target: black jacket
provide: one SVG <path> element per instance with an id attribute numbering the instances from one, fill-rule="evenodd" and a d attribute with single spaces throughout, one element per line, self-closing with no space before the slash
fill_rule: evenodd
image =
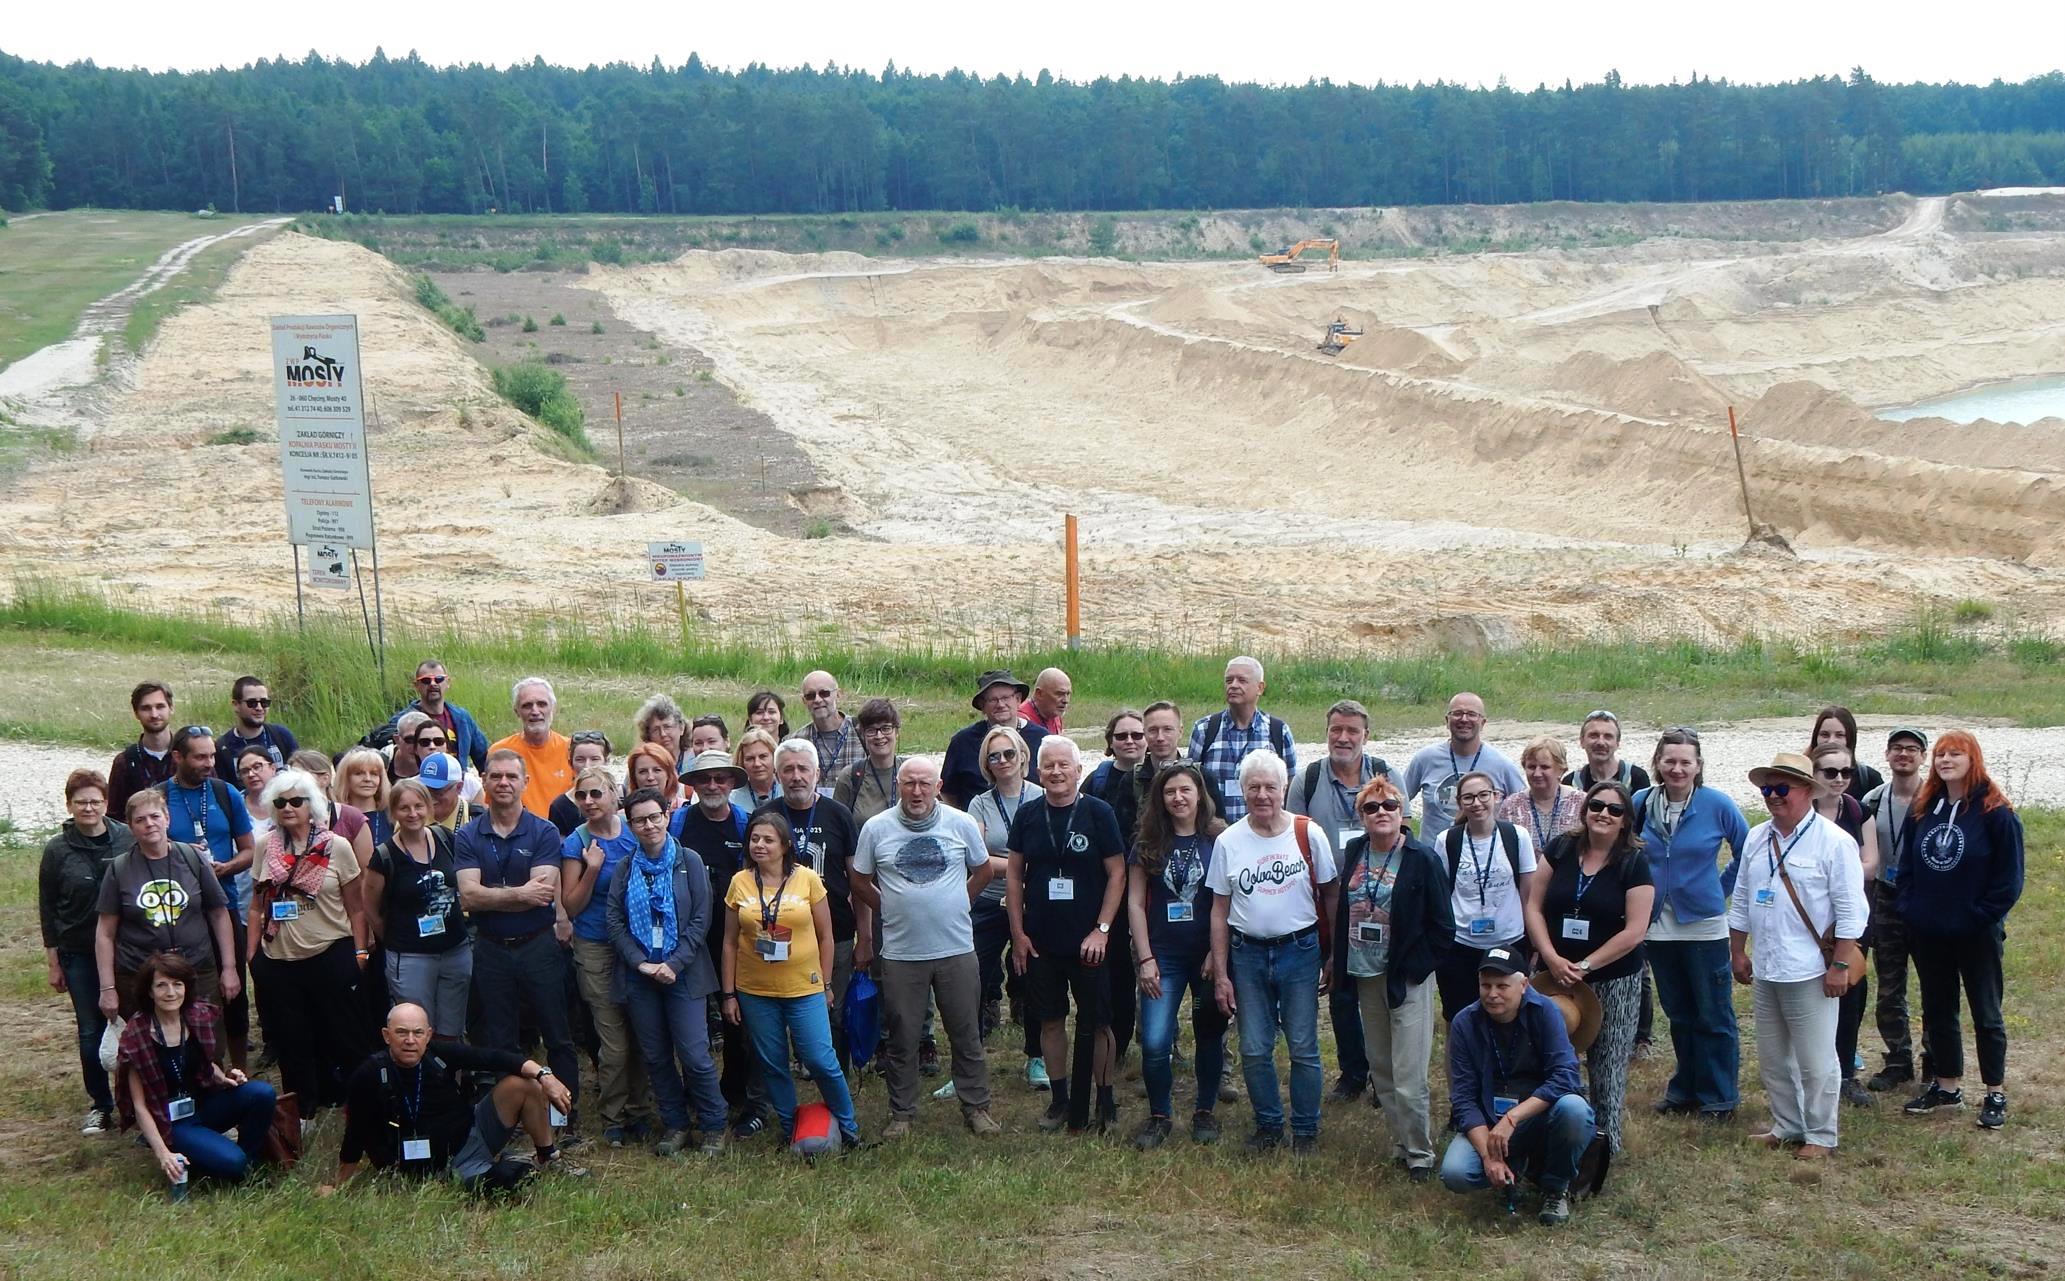
<path id="1" fill-rule="evenodd" d="M 1444 863 L 1434 849 L 1416 837 L 1408 836 L 1402 849 L 1391 901 L 1389 963 L 1385 972 L 1387 1004 L 1394 1009 L 1404 1002 L 1408 987 L 1426 980 L 1434 971 L 1453 940 L 1455 927 Z M 1348 843 L 1341 857 L 1340 887 L 1332 936 L 1334 984 L 1338 987 L 1356 982 L 1347 972 L 1350 894 L 1347 889 L 1353 872 L 1368 853 L 1368 836 L 1357 836 Z"/>
<path id="2" fill-rule="evenodd" d="M 134 838 L 126 824 L 108 819 L 109 844 L 102 846 L 90 841 L 77 831 L 75 823 L 68 818 L 60 831 L 45 844 L 39 871 L 39 913 L 44 947 L 93 954 L 100 882 L 110 864 L 135 846 Z"/>

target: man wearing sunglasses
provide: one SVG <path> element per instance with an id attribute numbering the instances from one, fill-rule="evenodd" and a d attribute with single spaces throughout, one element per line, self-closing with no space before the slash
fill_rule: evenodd
<path id="1" fill-rule="evenodd" d="M 402 716 L 411 711 L 420 711 L 445 730 L 450 740 L 445 750 L 471 766 L 475 774 L 485 774 L 489 741 L 468 709 L 446 701 L 449 678 L 443 663 L 433 657 L 420 662 L 413 679 L 417 697 L 398 711 L 388 724 L 398 726 Z"/>
<path id="2" fill-rule="evenodd" d="M 1752 986 L 1760 1072 L 1772 1108 L 1772 1128 L 1751 1138 L 1764 1147 L 1796 1146 L 1799 1161 L 1827 1160 L 1837 1147 L 1841 1075 L 1836 1047 L 1840 1000 L 1863 965 L 1858 943 L 1868 919 L 1859 844 L 1835 823 L 1814 812 L 1813 801 L 1821 784 L 1810 759 L 1800 753 L 1780 752 L 1770 766 L 1750 770 L 1748 779 L 1759 788 L 1772 818 L 1748 832 L 1728 914 L 1732 971 L 1737 983 Z"/>
<path id="3" fill-rule="evenodd" d="M 247 749 L 255 747 L 266 751 L 276 769 L 283 768 L 300 746 L 291 731 L 268 720 L 272 698 L 265 682 L 257 676 L 247 675 L 236 678 L 230 699 L 234 725 L 216 740 L 217 755 L 212 764 L 214 776 L 232 786 L 240 785 L 235 773 L 235 763 Z"/>

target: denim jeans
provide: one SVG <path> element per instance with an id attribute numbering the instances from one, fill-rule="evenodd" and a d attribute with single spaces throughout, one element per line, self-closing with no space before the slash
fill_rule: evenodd
<path id="1" fill-rule="evenodd" d="M 1257 1131 L 1282 1132 L 1284 1117 L 1274 1053 L 1279 1032 L 1287 1042 L 1291 1059 L 1290 1080 L 1291 1130 L 1296 1137 L 1318 1134 L 1323 1084 L 1318 1041 L 1318 987 L 1321 959 L 1316 932 L 1269 945 L 1254 943 L 1236 932 L 1230 942 L 1229 959 L 1236 999 L 1243 1076 L 1250 1095 Z"/>
<path id="2" fill-rule="evenodd" d="M 1676 1066 L 1663 1098 L 1710 1114 L 1735 1110 L 1739 1102 L 1740 1042 L 1734 1006 L 1728 941 L 1724 940 L 1650 942 L 1646 948 L 1658 998 L 1668 1019 Z"/>
<path id="3" fill-rule="evenodd" d="M 1596 1132 L 1593 1108 L 1582 1095 L 1564 1095 L 1546 1111 L 1528 1118 L 1517 1126 L 1508 1144 L 1508 1165 L 1518 1174 L 1530 1174 L 1547 1195 L 1566 1193 Z M 1480 1155 L 1465 1134 L 1454 1134 L 1441 1161 L 1440 1180 L 1448 1190 L 1461 1193 L 1490 1187 Z"/>
<path id="4" fill-rule="evenodd" d="M 633 975 L 629 983 L 625 1007 L 662 1124 L 669 1130 L 688 1129 L 692 1104 L 696 1126 L 707 1136 L 722 1133 L 727 1113 L 708 1037 L 707 997 L 688 995 L 689 987 L 684 981 L 664 986 L 641 975 Z"/>
<path id="5" fill-rule="evenodd" d="M 166 1146 L 188 1158 L 192 1173 L 226 1181 L 240 1181 L 261 1157 L 274 1114 L 276 1097 L 274 1087 L 265 1081 L 251 1081 L 231 1089 L 210 1092 L 195 1098 L 195 1112 L 192 1118 L 171 1123 Z M 238 1139 L 232 1143 L 225 1132 L 235 1128 Z"/>
<path id="6" fill-rule="evenodd" d="M 1173 952 L 1159 952 L 1156 959 L 1163 983 L 1159 998 L 1140 998 L 1138 1028 L 1142 1057 L 1142 1072 L 1151 1116 L 1172 1117 L 1173 1072 L 1172 1063 L 1180 1007 L 1186 990 L 1190 993 L 1193 1035 L 1195 1039 L 1196 1111 L 1214 1110 L 1224 1069 L 1224 1037 L 1229 1021 L 1218 1009 L 1213 984 L 1200 977 L 1204 956 L 1192 957 Z"/>
<path id="7" fill-rule="evenodd" d="M 74 1012 L 82 1077 L 92 1106 L 110 1114 L 115 1110 L 108 1074 L 100 1065 L 99 1048 L 107 1023 L 98 1006 L 98 974 L 95 957 L 90 953 L 59 950 L 58 959 Z"/>
<path id="8" fill-rule="evenodd" d="M 751 1039 L 769 1101 L 780 1118 L 785 1136 L 793 1133 L 797 1102 L 795 1083 L 789 1065 L 791 1046 L 816 1083 L 842 1134 L 851 1137 L 858 1133 L 853 1103 L 833 1045 L 829 1013 L 825 997 L 817 993 L 789 998 L 764 997 L 741 991 L 737 996 L 744 1024 Z"/>

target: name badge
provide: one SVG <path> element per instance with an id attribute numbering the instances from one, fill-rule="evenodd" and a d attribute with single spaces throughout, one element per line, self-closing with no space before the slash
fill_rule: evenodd
<path id="1" fill-rule="evenodd" d="M 1588 920 L 1576 917 L 1567 917 L 1562 920 L 1562 937 L 1568 940 L 1589 941 L 1590 925 Z"/>
<path id="2" fill-rule="evenodd" d="M 835 799 L 835 787 L 831 786 L 821 786 L 816 790 L 820 796 L 825 799 Z"/>
<path id="3" fill-rule="evenodd" d="M 1183 902 L 1169 902 L 1167 906 L 1167 920 L 1172 923 L 1188 923 L 1194 921 L 1194 910 L 1191 904 Z"/>
<path id="4" fill-rule="evenodd" d="M 1473 937 L 1485 937 L 1493 934 L 1496 924 L 1495 918 L 1486 917 L 1471 918 L 1468 923 L 1468 934 Z"/>
<path id="5" fill-rule="evenodd" d="M 1071 877 L 1053 877 L 1048 884 L 1048 898 L 1050 902 L 1072 901 L 1074 897 L 1074 883 Z"/>
<path id="6" fill-rule="evenodd" d="M 271 905 L 270 913 L 272 921 L 281 922 L 298 920 L 300 913 L 300 904 L 293 900 L 275 900 Z"/>
<path id="7" fill-rule="evenodd" d="M 1498 1096 L 1492 1100 L 1492 1112 L 1494 1120 L 1502 1118 L 1517 1105 L 1518 1100 L 1510 1097 Z"/>
<path id="8" fill-rule="evenodd" d="M 1337 830 L 1337 842 L 1334 850 L 1337 855 L 1346 849 L 1347 844 L 1357 837 L 1364 835 L 1363 830 L 1358 826 L 1345 826 Z"/>
<path id="9" fill-rule="evenodd" d="M 650 948 L 654 951 L 661 951 L 664 947 L 664 930 L 660 924 L 656 923 L 651 927 L 650 936 Z"/>
<path id="10" fill-rule="evenodd" d="M 446 924 L 443 914 L 426 914 L 416 918 L 416 927 L 420 938 L 429 938 L 439 936 L 445 932 Z"/>
<path id="11" fill-rule="evenodd" d="M 1756 906 L 1767 907 L 1775 904 L 1776 899 L 1775 890 L 1764 888 L 1755 891 L 1754 900 Z"/>
<path id="12" fill-rule="evenodd" d="M 431 1156 L 431 1146 L 428 1138 L 405 1138 L 402 1143 L 402 1160 L 429 1160 Z"/>
<path id="13" fill-rule="evenodd" d="M 789 960 L 791 945 L 789 941 L 762 937 L 755 941 L 755 949 L 764 962 L 773 963 Z"/>
<path id="14" fill-rule="evenodd" d="M 1364 921 L 1356 925 L 1355 942 L 1371 944 L 1380 944 L 1384 942 L 1385 934 L 1385 927 L 1383 923 L 1371 921 Z"/>
<path id="15" fill-rule="evenodd" d="M 186 1096 L 182 1096 L 169 1099 L 167 1107 L 167 1113 L 169 1121 L 176 1122 L 189 1119 L 194 1115 L 195 1107 L 193 1100 Z"/>

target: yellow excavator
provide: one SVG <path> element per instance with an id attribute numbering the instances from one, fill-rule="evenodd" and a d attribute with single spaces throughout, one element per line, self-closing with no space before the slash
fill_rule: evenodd
<path id="1" fill-rule="evenodd" d="M 1316 349 L 1322 353 L 1331 356 L 1337 355 L 1356 339 L 1364 335 L 1363 328 L 1350 326 L 1344 316 L 1338 315 L 1329 325 Z"/>
<path id="2" fill-rule="evenodd" d="M 1306 272 L 1309 265 L 1298 260 L 1308 251 L 1326 250 L 1327 256 L 1327 268 L 1329 272 L 1338 272 L 1340 259 L 1338 239 L 1306 239 L 1289 246 L 1280 252 L 1260 255 L 1259 262 L 1274 271 L 1281 273 Z"/>

